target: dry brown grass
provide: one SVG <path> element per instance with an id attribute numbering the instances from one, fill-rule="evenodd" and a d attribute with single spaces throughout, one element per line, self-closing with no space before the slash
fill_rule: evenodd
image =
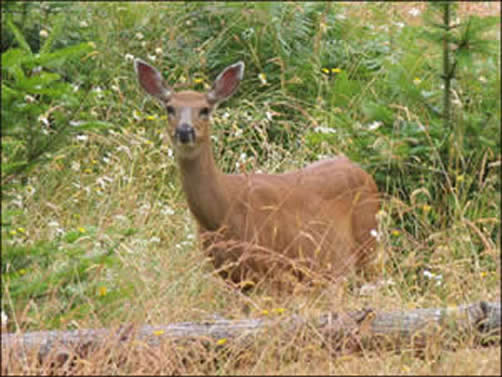
<path id="1" fill-rule="evenodd" d="M 264 287 L 246 294 L 232 288 L 214 274 L 211 264 L 201 253 L 197 243 L 194 224 L 181 191 L 174 159 L 169 156 L 169 145 L 161 142 L 163 119 L 136 121 L 131 115 L 121 134 L 104 135 L 90 134 L 87 143 L 73 142 L 61 157 L 37 171 L 28 181 L 33 190 L 19 191 L 6 208 L 21 209 L 22 214 L 15 218 L 26 230 L 26 236 L 7 245 L 30 245 L 46 240 L 57 242 L 63 250 L 84 249 L 87 256 L 110 250 L 118 262 L 113 267 L 95 263 L 88 268 L 89 280 L 107 289 L 103 297 L 95 290 L 72 293 L 71 300 L 85 296 L 84 314 L 74 310 L 59 293 L 61 287 L 54 287 L 43 300 L 32 299 L 23 304 L 10 299 L 9 286 L 2 281 L 2 308 L 9 308 L 9 332 L 52 329 L 51 318 L 60 316 L 59 329 L 118 327 L 123 324 L 165 324 L 186 321 L 201 321 L 219 316 L 229 319 L 270 317 L 282 312 L 310 317 L 324 312 L 357 309 L 364 307 L 387 311 L 453 305 L 480 300 L 500 301 L 500 241 L 492 242 L 492 234 L 500 235 L 500 230 L 491 230 L 500 225 L 500 218 L 486 218 L 481 214 L 470 223 L 461 217 L 449 227 L 439 230 L 433 228 L 422 213 L 422 202 L 405 203 L 388 196 L 383 208 L 388 216 L 382 222 L 382 246 L 388 256 L 381 275 L 370 283 L 382 282 L 361 295 L 361 287 L 368 282 L 355 275 L 331 284 L 325 282 L 309 287 L 299 287 L 294 294 L 278 295 Z M 364 352 L 358 355 L 334 357 L 318 336 L 270 332 L 246 349 L 230 344 L 220 348 L 207 348 L 195 343 L 181 348 L 166 344 L 156 349 L 118 348 L 112 344 L 76 361 L 70 373 L 81 374 L 434 374 L 500 375 L 500 346 L 489 348 L 472 348 L 468 339 L 454 352 L 432 347 L 425 358 L 416 357 L 411 350 L 396 354 L 389 352 Z M 311 151 L 288 152 L 275 145 L 267 145 L 271 157 L 259 169 L 272 172 L 303 165 Z M 11 374 L 45 374 L 50 372 L 50 359 L 41 366 L 35 358 L 2 354 L 2 371 Z M 460 12 L 499 13 L 500 3 L 460 3 Z M 88 232 L 73 243 L 58 239 L 54 222 L 67 231 L 85 227 Z M 416 214 L 416 228 L 428 237 L 415 236 L 398 227 L 409 213 Z M 414 7 L 422 10 L 424 3 L 374 5 L 391 8 L 414 22 L 408 11 Z M 373 16 L 362 3 L 346 3 L 360 23 Z M 220 129 L 232 129 L 239 108 L 225 110 L 232 114 L 228 120 L 218 118 Z M 61 261 L 56 259 L 46 270 L 36 266 L 27 275 L 41 273 L 48 275 L 55 273 Z M 239 156 L 229 152 L 222 163 L 232 168 Z M 326 145 L 322 152 L 335 155 L 340 146 Z M 481 257 L 491 261 L 489 272 L 477 263 Z M 441 282 L 424 277 L 424 268 L 430 269 Z M 283 125 L 295 130 L 295 125 L 283 120 Z M 485 205 L 500 208 L 500 203 L 494 201 Z M 256 125 L 264 117 L 257 110 Z M 224 138 L 223 131 L 215 130 L 220 140 Z M 466 200 L 459 212 L 473 203 Z M 136 84 L 126 76 L 127 87 Z M 260 98 L 255 107 L 260 110 L 263 102 Z M 478 256 L 477 245 L 485 243 Z M 105 163 L 103 151 L 110 152 Z M 496 181 L 494 172 L 488 180 Z M 426 262 L 424 255 L 432 256 Z"/>

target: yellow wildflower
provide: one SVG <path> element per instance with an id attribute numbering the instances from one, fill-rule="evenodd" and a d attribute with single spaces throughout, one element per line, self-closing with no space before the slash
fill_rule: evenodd
<path id="1" fill-rule="evenodd" d="M 393 230 L 392 230 L 391 234 L 396 237 L 400 235 L 400 231 L 396 229 L 395 229 Z"/>
<path id="2" fill-rule="evenodd" d="M 222 345 L 226 343 L 227 343 L 227 338 L 222 338 L 217 340 L 217 345 Z"/>
<path id="3" fill-rule="evenodd" d="M 85 170 L 84 168 L 84 173 L 85 173 L 89 174 L 93 172 L 92 171 L 90 168 L 86 168 Z"/>
<path id="4" fill-rule="evenodd" d="M 19 272 L 20 275 L 25 275 L 27 271 L 25 270 L 27 269 L 22 268 L 24 269 L 20 269 Z"/>
<path id="5" fill-rule="evenodd" d="M 413 81 L 413 82 L 415 85 L 419 85 L 422 81 L 420 78 L 416 77 L 415 77 Z"/>
<path id="6" fill-rule="evenodd" d="M 272 309 L 272 311 L 278 314 L 279 314 L 279 315 L 284 313 L 286 309 L 284 308 L 274 308 L 276 309 Z"/>
<path id="7" fill-rule="evenodd" d="M 83 227 L 79 227 L 78 230 L 80 233 L 86 233 L 86 229 Z"/>
<path id="8" fill-rule="evenodd" d="M 328 68 L 323 68 L 320 70 L 324 73 L 329 74 L 329 72 L 330 72 Z"/>
<path id="9" fill-rule="evenodd" d="M 147 115 L 146 118 L 146 120 L 154 120 L 158 117 L 155 115 Z"/>
<path id="10" fill-rule="evenodd" d="M 259 79 L 262 85 L 268 84 L 267 83 L 266 75 L 264 73 L 260 73 L 258 76 Z"/>
<path id="11" fill-rule="evenodd" d="M 205 80 L 202 78 L 194 78 L 194 82 L 195 84 L 199 84 L 203 82 Z"/>
<path id="12" fill-rule="evenodd" d="M 105 296 L 106 296 L 107 292 L 107 288 L 105 286 L 101 286 L 98 291 L 98 295 L 102 297 Z"/>
<path id="13" fill-rule="evenodd" d="M 485 278 L 488 274 L 486 271 L 482 271 L 480 274 L 481 279 L 482 278 Z"/>
<path id="14" fill-rule="evenodd" d="M 340 73 L 341 71 L 341 69 L 339 68 L 332 68 L 331 71 L 333 73 Z"/>
<path id="15" fill-rule="evenodd" d="M 458 175 L 456 178 L 457 182 L 463 182 L 464 180 L 464 175 Z"/>
<path id="16" fill-rule="evenodd" d="M 16 236 L 17 232 L 16 230 L 11 230 L 9 233 L 9 234 L 14 236 L 15 234 Z"/>
<path id="17" fill-rule="evenodd" d="M 164 334 L 166 332 L 163 330 L 154 330 L 153 333 L 154 335 L 159 336 Z"/>
<path id="18" fill-rule="evenodd" d="M 424 204 L 422 208 L 423 212 L 425 213 L 429 212 L 432 208 L 430 205 L 426 204 Z"/>
<path id="19" fill-rule="evenodd" d="M 25 233 L 26 232 L 25 228 L 21 227 L 19 227 L 18 226 L 17 231 L 21 233 Z"/>

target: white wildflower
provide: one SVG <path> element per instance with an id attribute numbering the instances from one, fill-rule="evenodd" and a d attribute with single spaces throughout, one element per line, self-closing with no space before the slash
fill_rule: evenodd
<path id="1" fill-rule="evenodd" d="M 271 121 L 273 116 L 272 112 L 267 111 L 265 114 L 267 119 L 270 121 Z"/>
<path id="2" fill-rule="evenodd" d="M 162 55 L 163 53 L 163 52 L 162 48 L 159 47 L 155 49 L 155 53 L 158 55 Z"/>
<path id="3" fill-rule="evenodd" d="M 103 91 L 101 87 L 98 86 L 92 89 L 92 90 L 96 95 L 99 98 L 103 98 L 103 93 L 102 93 Z"/>
<path id="4" fill-rule="evenodd" d="M 48 33 L 46 30 L 42 29 L 39 33 L 40 37 L 45 38 L 47 38 L 49 34 Z"/>
<path id="5" fill-rule="evenodd" d="M 124 55 L 126 61 L 134 61 L 134 56 L 132 54 L 127 53 L 126 55 L 125 53 L 125 57 Z"/>
<path id="6" fill-rule="evenodd" d="M 84 27 L 82 28 L 88 27 L 88 23 L 84 20 L 79 23 L 80 27 Z"/>
<path id="7" fill-rule="evenodd" d="M 141 118 L 141 114 L 135 109 L 132 114 L 134 119 L 136 120 L 140 120 Z"/>
<path id="8" fill-rule="evenodd" d="M 8 316 L 3 312 L 5 311 L 1 311 L 1 327 L 3 328 L 7 326 L 8 318 Z"/>
<path id="9" fill-rule="evenodd" d="M 44 124 L 47 128 L 50 125 L 48 119 L 44 115 L 40 115 L 38 118 L 38 120 L 39 122 Z"/>
<path id="10" fill-rule="evenodd" d="M 336 133 L 336 130 L 332 128 L 321 126 L 319 126 L 314 128 L 314 132 L 322 133 L 323 134 Z"/>
<path id="11" fill-rule="evenodd" d="M 411 16 L 415 17 L 421 14 L 421 11 L 417 8 L 411 8 L 408 12 Z"/>
<path id="12" fill-rule="evenodd" d="M 170 216 L 175 214 L 175 212 L 170 206 L 166 205 L 161 210 L 161 212 L 163 215 Z"/>
<path id="13" fill-rule="evenodd" d="M 381 239 L 381 235 L 376 229 L 372 229 L 371 231 L 370 229 L 370 235 L 374 237 L 377 241 L 380 241 Z"/>
<path id="14" fill-rule="evenodd" d="M 69 122 L 70 126 L 76 127 L 81 125 L 82 124 L 86 122 L 84 121 L 75 121 L 73 120 Z"/>
<path id="15" fill-rule="evenodd" d="M 86 141 L 88 140 L 88 136 L 86 135 L 77 135 L 76 138 L 77 141 Z"/>
<path id="16" fill-rule="evenodd" d="M 423 274 L 426 278 L 431 279 L 433 278 L 434 274 L 427 270 L 425 270 L 424 269 Z"/>
<path id="17" fill-rule="evenodd" d="M 80 163 L 77 161 L 72 161 L 71 165 L 71 169 L 74 171 L 80 171 L 80 167 L 81 167 Z"/>
<path id="18" fill-rule="evenodd" d="M 26 95 L 24 98 L 25 102 L 30 103 L 32 103 L 36 101 L 36 100 L 33 96 L 29 95 Z"/>
<path id="19" fill-rule="evenodd" d="M 367 128 L 369 131 L 373 131 L 377 129 L 384 124 L 380 121 L 375 121 L 371 123 L 367 126 Z"/>
<path id="20" fill-rule="evenodd" d="M 147 55 L 147 58 L 153 62 L 157 61 L 156 60 L 156 56 L 154 55 Z"/>
<path id="21" fill-rule="evenodd" d="M 145 37 L 144 36 L 141 32 L 137 32 L 136 34 L 136 38 L 140 40 L 141 40 Z"/>

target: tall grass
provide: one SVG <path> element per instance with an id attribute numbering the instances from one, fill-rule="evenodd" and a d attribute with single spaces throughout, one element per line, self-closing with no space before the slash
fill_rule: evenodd
<path id="1" fill-rule="evenodd" d="M 305 315 L 368 306 L 382 310 L 453 305 L 479 300 L 500 300 L 500 37 L 495 25 L 484 38 L 496 38 L 498 49 L 463 64 L 453 85 L 455 133 L 441 128 L 441 52 L 429 40 L 417 38 L 426 26 L 402 17 L 391 4 L 290 3 L 77 3 L 65 7 L 62 31 L 52 43 L 54 49 L 92 41 L 96 47 L 92 53 L 68 61 L 56 71 L 84 92 L 75 120 L 92 119 L 113 124 L 105 130 L 86 131 L 67 139 L 67 144 L 52 152 L 49 161 L 14 179 L 11 186 L 2 190 L 2 311 L 8 315 L 8 331 L 20 331 L 117 326 L 124 322 L 159 323 L 206 319 L 216 315 L 233 318 L 275 315 L 272 308 Z M 245 295 L 226 286 L 200 252 L 195 226 L 187 208 L 166 132 L 166 114 L 152 101 L 146 99 L 137 84 L 130 56 L 141 57 L 160 68 L 169 85 L 205 90 L 223 67 L 240 59 L 246 62 L 245 78 L 238 93 L 214 114 L 213 141 L 218 163 L 225 172 L 252 171 L 283 172 L 330 155 L 346 154 L 375 177 L 384 198 L 380 224 L 386 260 L 382 273 L 361 293 L 364 282 L 353 276 L 336 285 L 313 286 L 290 296 L 276 296 L 264 289 Z M 500 373 L 500 349 L 444 353 L 436 349 L 426 361 L 409 355 L 366 354 L 360 359 L 332 359 L 320 340 L 298 337 L 290 344 L 282 344 L 279 336 L 255 345 L 247 363 L 236 364 L 222 355 L 219 365 L 196 365 L 180 372 L 239 373 Z M 35 50 L 29 19 L 40 24 L 40 30 L 52 30 L 58 17 L 57 2 L 33 6 L 13 19 Z M 96 360 L 87 372 L 112 372 L 111 366 Z M 114 373 L 142 372 L 147 365 L 132 363 Z M 169 373 L 175 368 L 167 362 L 156 373 Z M 4 147 L 1 159 L 11 157 Z"/>

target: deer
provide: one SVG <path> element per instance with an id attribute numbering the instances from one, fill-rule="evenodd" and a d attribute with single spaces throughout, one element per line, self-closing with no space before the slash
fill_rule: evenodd
<path id="1" fill-rule="evenodd" d="M 377 213 L 380 205 L 378 188 L 372 177 L 344 155 L 315 162 L 301 169 L 277 174 L 253 173 L 226 174 L 216 165 L 211 138 L 211 115 L 217 106 L 235 93 L 243 79 L 245 64 L 241 61 L 224 68 L 206 93 L 190 90 L 175 91 L 165 83 L 161 74 L 156 68 L 137 57 L 133 63 L 141 89 L 160 102 L 167 112 L 167 130 L 174 153 L 188 207 L 196 221 L 202 249 L 212 262 L 217 273 L 229 282 L 240 286 L 253 286 L 263 281 L 273 280 L 287 274 L 296 281 L 310 281 L 319 275 L 333 281 L 353 271 L 361 270 L 370 261 L 376 246 Z"/>

